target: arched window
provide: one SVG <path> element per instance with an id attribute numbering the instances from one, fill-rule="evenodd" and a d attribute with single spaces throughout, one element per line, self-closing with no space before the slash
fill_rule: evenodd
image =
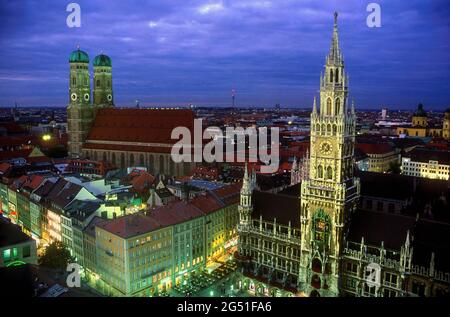
<path id="1" fill-rule="evenodd" d="M 320 124 L 316 124 L 316 132 L 320 132 Z"/>
<path id="2" fill-rule="evenodd" d="M 340 70 L 336 69 L 335 74 L 335 82 L 338 83 L 339 81 L 339 71 Z"/>
<path id="3" fill-rule="evenodd" d="M 96 86 L 97 88 L 100 87 L 100 80 L 97 80 L 96 82 Z"/>
<path id="4" fill-rule="evenodd" d="M 111 82 L 109 81 L 107 83 L 109 88 L 110 86 L 111 88 Z"/>
<path id="5" fill-rule="evenodd" d="M 174 162 L 170 157 L 169 159 L 169 172 L 171 176 L 172 174 L 172 176 L 176 174 L 175 171 L 175 167 Z"/>
<path id="6" fill-rule="evenodd" d="M 164 174 L 165 169 L 164 164 L 164 156 L 162 155 L 160 155 L 159 160 L 159 172 L 160 174 Z"/>
<path id="7" fill-rule="evenodd" d="M 330 135 L 331 133 L 331 124 L 328 124 L 327 127 L 327 131 Z"/>
<path id="8" fill-rule="evenodd" d="M 323 178 L 323 169 L 321 165 L 318 166 L 317 177 L 319 178 Z"/>
<path id="9" fill-rule="evenodd" d="M 116 158 L 115 153 L 112 153 L 111 156 L 111 163 L 115 165 L 116 165 Z"/>
<path id="10" fill-rule="evenodd" d="M 311 266 L 313 271 L 317 273 L 322 273 L 322 265 L 321 261 L 317 258 L 314 258 L 312 261 L 312 262 Z"/>
<path id="11" fill-rule="evenodd" d="M 333 71 L 334 70 L 330 69 L 330 82 L 333 82 Z"/>
<path id="12" fill-rule="evenodd" d="M 121 168 L 125 168 L 125 154 L 123 153 L 121 153 L 120 162 L 120 166 Z"/>
<path id="13" fill-rule="evenodd" d="M 325 124 L 322 124 L 321 134 L 324 135 L 326 131 L 326 127 Z"/>
<path id="14" fill-rule="evenodd" d="M 326 111 L 326 115 L 331 115 L 331 109 L 332 105 L 331 105 L 332 103 L 331 98 L 328 98 L 327 101 Z"/>
<path id="15" fill-rule="evenodd" d="M 76 77 L 73 77 L 72 80 L 72 85 L 76 85 Z"/>
<path id="16" fill-rule="evenodd" d="M 106 162 L 107 160 L 107 156 L 106 152 L 103 152 L 103 161 Z"/>
<path id="17" fill-rule="evenodd" d="M 336 135 L 337 133 L 337 125 L 335 124 L 333 124 L 333 135 Z"/>
<path id="18" fill-rule="evenodd" d="M 150 173 L 154 173 L 155 172 L 154 163 L 154 156 L 150 154 L 149 160 L 150 172 Z"/>
<path id="19" fill-rule="evenodd" d="M 144 159 L 144 155 L 142 154 L 140 154 L 140 161 L 139 159 L 140 163 L 140 166 L 144 166 L 145 164 Z"/>
<path id="20" fill-rule="evenodd" d="M 331 167 L 329 165 L 327 168 L 327 179 L 332 179 L 333 177 L 333 171 Z"/>
<path id="21" fill-rule="evenodd" d="M 134 166 L 134 155 L 132 154 L 130 154 L 130 159 L 129 166 L 132 167 Z"/>
<path id="22" fill-rule="evenodd" d="M 341 114 L 340 113 L 340 99 L 338 98 L 336 98 L 335 103 L 335 115 Z"/>

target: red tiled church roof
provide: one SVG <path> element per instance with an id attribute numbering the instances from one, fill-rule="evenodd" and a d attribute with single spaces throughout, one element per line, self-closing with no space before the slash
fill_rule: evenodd
<path id="1" fill-rule="evenodd" d="M 193 131 L 194 117 L 194 111 L 187 109 L 127 109 L 114 108 L 110 109 L 100 109 L 97 113 L 95 120 L 87 139 L 89 141 L 112 141 L 173 144 L 179 140 L 171 139 L 171 132 L 176 127 L 186 127 Z M 87 148 L 96 148 L 89 144 Z M 105 145 L 100 145 L 103 149 Z"/>

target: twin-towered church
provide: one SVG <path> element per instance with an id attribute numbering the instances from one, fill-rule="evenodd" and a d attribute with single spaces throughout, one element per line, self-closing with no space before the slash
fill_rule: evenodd
<path id="1" fill-rule="evenodd" d="M 73 158 L 84 158 L 107 161 L 120 168 L 135 166 L 147 167 L 148 171 L 153 174 L 161 174 L 178 176 L 187 174 L 193 166 L 193 163 L 174 163 L 170 158 L 171 149 L 176 140 L 170 139 L 172 129 L 180 125 L 193 130 L 194 118 L 194 113 L 187 109 L 145 109 L 115 108 L 114 103 L 111 58 L 103 53 L 95 57 L 93 63 L 93 81 L 91 87 L 90 59 L 87 53 L 78 49 L 71 53 L 69 60 L 70 68 L 69 93 L 69 103 L 67 108 L 68 141 L 69 156 Z"/>

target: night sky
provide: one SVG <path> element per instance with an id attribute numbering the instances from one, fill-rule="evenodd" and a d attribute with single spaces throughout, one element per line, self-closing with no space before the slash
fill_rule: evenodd
<path id="1" fill-rule="evenodd" d="M 345 0 L 207 0 L 91 1 L 77 1 L 81 7 L 81 28 L 68 28 L 66 6 L 72 1 L 20 1 L 0 0 L 0 107 L 12 106 L 16 100 L 22 106 L 65 106 L 68 101 L 68 57 L 77 45 L 89 54 L 91 60 L 102 51 L 112 58 L 115 101 L 117 106 L 133 106 L 136 99 L 141 100 L 141 105 L 180 106 L 191 103 L 201 106 L 227 106 L 231 104 L 231 88 L 237 89 L 236 102 L 238 106 L 272 106 L 278 102 L 283 106 L 310 107 L 319 87 L 319 78 L 331 40 L 334 10 L 339 12 L 340 42 L 350 79 L 350 92 L 358 108 L 379 108 L 384 105 L 392 109 L 413 109 L 421 101 L 427 109 L 444 110 L 450 103 L 450 0 L 389 0 L 385 1 Z M 367 12 L 366 7 L 371 1 L 381 4 L 382 28 L 369 28 L 366 24 Z"/>

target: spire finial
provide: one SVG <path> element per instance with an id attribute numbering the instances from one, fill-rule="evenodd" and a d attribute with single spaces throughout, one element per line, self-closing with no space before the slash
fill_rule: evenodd
<path id="1" fill-rule="evenodd" d="M 313 107 L 313 112 L 316 113 L 317 112 L 316 101 L 316 96 L 314 96 Z"/>
<path id="2" fill-rule="evenodd" d="M 340 52 L 339 45 L 338 33 L 337 22 L 338 13 L 334 11 L 334 23 L 332 39 L 331 44 L 330 51 L 327 58 L 327 63 L 331 63 L 335 64 L 335 63 L 339 64 L 342 60 L 342 56 Z"/>
<path id="3" fill-rule="evenodd" d="M 81 49 L 80 48 L 80 44 L 77 44 L 77 50 Z"/>

